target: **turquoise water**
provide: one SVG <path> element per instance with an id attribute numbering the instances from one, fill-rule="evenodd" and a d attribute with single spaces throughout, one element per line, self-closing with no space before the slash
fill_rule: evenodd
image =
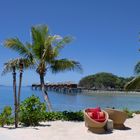
<path id="1" fill-rule="evenodd" d="M 94 107 L 99 106 L 103 108 L 108 107 L 113 107 L 122 109 L 127 107 L 128 108 L 132 110 L 140 110 L 140 95 L 99 95 L 99 94 L 94 95 L 72 94 L 74 95 L 58 93 L 53 92 L 49 92 L 49 97 L 51 101 L 53 109 L 53 110 L 58 111 L 65 111 L 63 110 L 74 111 L 81 110 L 88 107 Z M 9 105 L 13 107 L 13 94 L 12 87 L 0 87 L 0 111 L 5 105 Z M 31 90 L 31 88 L 29 87 L 22 87 L 21 100 L 23 100 L 33 94 L 39 97 L 40 97 L 41 101 L 44 101 L 43 96 L 41 92 L 36 90 Z"/>

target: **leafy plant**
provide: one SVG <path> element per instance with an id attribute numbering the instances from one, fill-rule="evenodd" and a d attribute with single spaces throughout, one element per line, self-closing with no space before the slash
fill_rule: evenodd
<path id="1" fill-rule="evenodd" d="M 63 113 L 61 112 L 46 112 L 45 116 L 45 120 L 48 121 L 54 121 L 59 120 L 63 120 L 64 116 L 63 118 Z"/>
<path id="2" fill-rule="evenodd" d="M 12 110 L 11 107 L 7 106 L 5 106 L 1 114 L 0 115 L 0 124 L 2 127 L 6 124 L 8 125 L 11 123 L 9 123 L 11 119 Z"/>
<path id="3" fill-rule="evenodd" d="M 13 118 L 12 116 L 8 118 L 6 122 L 6 125 L 14 125 L 15 122 L 14 117 Z"/>
<path id="4" fill-rule="evenodd" d="M 60 120 L 71 121 L 83 121 L 84 120 L 83 116 L 83 112 L 79 111 L 80 112 L 72 112 L 65 111 L 61 112 L 46 112 L 45 116 L 45 120 L 50 121 Z"/>
<path id="5" fill-rule="evenodd" d="M 138 110 L 136 111 L 135 111 L 132 113 L 139 114 L 140 114 L 140 111 Z"/>
<path id="6" fill-rule="evenodd" d="M 41 103 L 39 98 L 34 96 L 33 94 L 32 96 L 26 99 L 21 103 L 20 110 L 20 122 L 27 126 L 34 126 L 38 125 L 40 121 L 44 121 L 45 119 L 46 107 L 45 103 Z"/>
<path id="7" fill-rule="evenodd" d="M 130 118 L 134 117 L 133 116 L 133 112 L 128 109 L 129 108 L 124 108 L 123 111 L 127 113 L 127 117 Z"/>
<path id="8" fill-rule="evenodd" d="M 63 119 L 69 121 L 83 121 L 84 120 L 83 117 L 83 112 L 79 111 L 80 112 L 72 112 L 64 111 L 63 113 L 62 111 L 63 117 Z"/>

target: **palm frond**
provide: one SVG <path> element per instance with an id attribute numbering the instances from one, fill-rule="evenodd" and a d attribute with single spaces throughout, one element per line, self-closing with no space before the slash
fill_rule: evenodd
<path id="1" fill-rule="evenodd" d="M 128 91 L 136 91 L 140 90 L 140 76 L 136 77 L 125 85 L 125 90 Z"/>
<path id="2" fill-rule="evenodd" d="M 55 56 L 53 51 L 52 42 L 55 41 L 56 37 L 57 36 L 48 36 L 48 37 L 45 41 L 45 46 L 43 54 L 41 60 L 43 60 L 49 62 L 51 62 L 49 61 L 55 58 Z"/>
<path id="3" fill-rule="evenodd" d="M 46 25 L 40 25 L 36 26 L 33 26 L 31 29 L 32 40 L 33 50 L 34 54 L 39 58 L 37 59 L 41 59 L 42 56 L 44 51 L 45 46 L 45 42 L 46 38 L 48 38 L 49 33 L 48 28 Z"/>
<path id="4" fill-rule="evenodd" d="M 36 71 L 39 73 L 45 73 L 49 67 L 51 69 L 53 73 L 69 70 L 76 70 L 80 72 L 82 71 L 82 69 L 80 63 L 72 60 L 64 59 L 56 60 L 58 57 L 60 53 L 60 51 L 65 45 L 69 43 L 73 40 L 71 36 L 70 38 L 69 36 L 63 38 L 57 35 L 52 36 L 49 33 L 48 27 L 45 25 L 39 25 L 37 26 L 32 26 L 31 31 L 32 43 L 22 43 L 18 38 L 14 38 L 8 39 L 4 42 L 4 45 L 8 48 L 12 49 L 19 53 L 19 56 L 20 54 L 22 58 L 20 58 L 8 61 L 4 66 L 4 70 L 3 73 L 6 73 L 12 71 L 13 66 L 17 68 L 15 69 L 19 69 L 19 64 L 21 61 L 22 60 L 24 67 L 24 69 L 36 66 Z"/>
<path id="5" fill-rule="evenodd" d="M 33 41 L 39 41 L 37 40 L 44 42 L 45 42 L 46 37 L 49 35 L 49 30 L 47 25 L 35 25 L 37 26 L 32 26 L 31 29 L 32 34 L 33 32 L 32 36 L 33 34 L 32 38 L 33 36 Z"/>
<path id="6" fill-rule="evenodd" d="M 74 70 L 72 71 L 76 70 L 80 72 L 82 72 L 82 68 L 79 62 L 71 60 L 65 59 L 62 59 L 58 60 L 52 61 L 54 62 L 50 65 L 52 66 L 50 67 L 53 73 L 62 72 L 60 71 Z"/>
<path id="7" fill-rule="evenodd" d="M 21 55 L 27 58 L 31 57 L 32 54 L 31 53 L 25 45 L 17 38 L 11 38 L 4 41 L 4 46 L 13 50 L 17 52 Z"/>
<path id="8" fill-rule="evenodd" d="M 4 75 L 9 72 L 12 72 L 13 71 L 13 67 L 15 67 L 18 71 L 20 68 L 20 64 L 23 64 L 23 69 L 29 69 L 27 68 L 34 69 L 35 67 L 35 66 L 33 62 L 34 61 L 29 61 L 28 59 L 22 58 L 16 58 L 18 59 L 14 59 L 10 60 L 4 64 L 4 68 L 2 74 L 3 75 Z"/>
<path id="9" fill-rule="evenodd" d="M 72 42 L 73 38 L 69 36 L 67 36 L 63 38 L 59 40 L 58 41 L 56 37 L 56 40 L 54 44 L 55 44 L 53 51 L 56 57 L 57 56 L 58 56 L 60 52 L 61 49 L 65 47 L 64 46 L 71 42 Z"/>
<path id="10" fill-rule="evenodd" d="M 138 62 L 135 66 L 134 71 L 136 75 L 139 75 L 140 73 L 140 62 Z"/>

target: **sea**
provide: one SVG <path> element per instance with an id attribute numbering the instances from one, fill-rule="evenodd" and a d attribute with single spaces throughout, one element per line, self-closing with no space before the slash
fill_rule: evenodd
<path id="1" fill-rule="evenodd" d="M 74 93 L 68 94 L 64 93 L 60 93 L 49 91 L 48 94 L 52 105 L 53 111 L 77 111 L 82 110 L 86 108 L 92 107 L 96 107 L 98 106 L 102 108 L 110 107 L 114 107 L 120 109 L 128 108 L 129 109 L 134 111 L 135 110 L 140 110 L 140 94 L 116 94 L 118 93 L 112 94 L 106 94 L 108 93 L 102 94 L 92 94 L 80 93 L 76 94 Z M 11 106 L 13 109 L 14 107 L 14 100 L 13 87 L 7 86 L 0 86 L 0 112 L 4 107 L 5 106 Z M 30 87 L 22 87 L 21 92 L 21 101 L 31 96 L 32 95 L 34 95 L 40 98 L 41 102 L 44 102 L 44 97 L 41 91 L 39 90 L 32 90 L 32 88 Z"/>

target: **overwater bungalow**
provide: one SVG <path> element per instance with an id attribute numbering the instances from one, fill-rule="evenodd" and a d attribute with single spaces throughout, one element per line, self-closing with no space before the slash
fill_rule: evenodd
<path id="1" fill-rule="evenodd" d="M 48 91 L 52 91 L 66 93 L 77 93 L 81 92 L 82 89 L 80 87 L 79 88 L 77 84 L 70 82 L 64 82 L 62 83 L 46 83 L 45 86 Z M 32 89 L 41 89 L 41 85 L 39 84 L 32 84 Z"/>

